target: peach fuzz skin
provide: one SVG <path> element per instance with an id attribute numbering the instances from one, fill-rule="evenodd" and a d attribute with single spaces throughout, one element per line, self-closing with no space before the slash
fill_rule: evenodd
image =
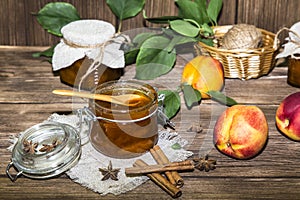
<path id="1" fill-rule="evenodd" d="M 217 121 L 215 125 L 214 132 L 214 143 L 217 149 L 223 153 L 231 157 L 239 159 L 249 159 L 254 157 L 260 153 L 264 147 L 267 141 L 268 135 L 268 126 L 267 121 L 264 114 L 258 107 L 254 106 L 239 105 L 235 105 L 226 109 L 221 115 Z"/>
<path id="2" fill-rule="evenodd" d="M 197 56 L 188 63 L 185 66 L 182 74 L 182 78 L 181 82 L 186 83 L 190 85 L 195 89 L 196 89 L 201 92 L 201 97 L 204 99 L 209 99 L 210 97 L 207 93 L 208 91 L 213 90 L 219 91 L 223 88 L 224 84 L 224 73 L 222 64 L 217 60 L 209 56 Z"/>
<path id="3" fill-rule="evenodd" d="M 283 134 L 284 135 L 291 139 L 295 141 L 300 141 L 300 92 L 296 92 L 286 97 L 281 103 L 278 108 L 276 112 L 276 124 L 278 128 Z"/>

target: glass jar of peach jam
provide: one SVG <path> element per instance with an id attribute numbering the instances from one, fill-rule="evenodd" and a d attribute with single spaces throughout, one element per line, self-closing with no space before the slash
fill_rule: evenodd
<path id="1" fill-rule="evenodd" d="M 288 64 L 288 78 L 287 80 L 289 84 L 296 87 L 300 87 L 300 59 L 290 58 L 289 57 Z"/>
<path id="2" fill-rule="evenodd" d="M 81 79 L 90 66 L 92 64 L 93 60 L 87 58 L 83 58 L 76 61 L 71 65 L 69 67 L 60 69 L 59 72 L 60 79 L 62 83 L 66 84 L 71 86 L 78 87 L 79 80 Z M 96 85 L 104 83 L 110 81 L 119 79 L 123 73 L 123 68 L 120 68 L 114 69 L 101 64 L 97 69 L 96 73 L 101 75 L 96 77 L 95 76 L 95 72 L 90 74 L 85 80 L 82 85 L 81 88 L 90 89 L 95 87 Z"/>
<path id="3" fill-rule="evenodd" d="M 85 20 L 78 20 L 70 23 L 62 27 L 61 32 L 63 37 L 54 49 L 54 52 L 52 62 L 53 71 L 57 71 L 59 73 L 61 81 L 62 82 L 68 85 L 82 88 L 90 90 L 99 84 L 109 81 L 119 79 L 122 74 L 125 63 L 124 53 L 120 48 L 125 39 L 119 34 L 115 34 L 115 27 L 111 24 L 105 21 L 92 19 L 87 19 Z"/>
<path id="4" fill-rule="evenodd" d="M 100 85 L 93 91 L 95 93 L 111 95 L 134 94 L 142 96 L 141 101 L 136 106 L 124 106 L 102 101 L 91 101 L 89 105 L 91 110 L 92 110 L 97 118 L 97 122 L 94 122 L 90 134 L 90 141 L 94 148 L 105 155 L 116 158 L 129 158 L 138 156 L 146 152 L 156 144 L 158 139 L 158 130 L 157 119 L 158 101 L 157 94 L 154 88 L 150 85 L 135 81 L 112 81 Z"/>

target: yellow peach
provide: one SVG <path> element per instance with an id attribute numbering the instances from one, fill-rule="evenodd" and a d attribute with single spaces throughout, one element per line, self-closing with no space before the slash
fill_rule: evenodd
<path id="1" fill-rule="evenodd" d="M 195 89 L 196 89 L 201 92 L 201 96 L 204 100 L 211 97 L 206 93 L 211 90 L 219 91 L 223 88 L 224 84 L 224 76 L 223 67 L 221 63 L 217 60 L 209 56 L 197 56 L 185 65 L 182 75 L 182 79 L 181 81 L 182 83 L 186 83 L 190 85 Z"/>
<path id="2" fill-rule="evenodd" d="M 268 126 L 267 121 L 264 114 L 261 109 L 256 106 L 239 105 L 235 105 L 226 109 L 221 115 L 218 119 L 215 125 L 214 132 L 214 143 L 217 149 L 223 153 L 231 157 L 239 159 L 249 159 L 254 157 L 260 153 L 264 147 L 266 143 L 268 136 Z"/>

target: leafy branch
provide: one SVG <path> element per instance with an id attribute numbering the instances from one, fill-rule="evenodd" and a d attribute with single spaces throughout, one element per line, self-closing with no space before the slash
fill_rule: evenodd
<path id="1" fill-rule="evenodd" d="M 45 5 L 36 15 L 38 23 L 49 33 L 62 38 L 61 28 L 71 22 L 76 21 L 81 19 L 77 10 L 74 6 L 68 3 L 64 2 L 53 2 Z M 123 20 L 128 19 L 137 15 L 143 8 L 146 0 L 121 0 L 123 1 L 115 0 L 106 0 L 107 4 L 115 15 L 119 20 L 118 29 L 118 33 L 122 32 L 121 31 L 122 25 Z M 55 45 L 44 51 L 33 54 L 33 57 L 38 57 L 43 56 L 51 58 L 53 56 Z"/>
<path id="2" fill-rule="evenodd" d="M 143 11 L 144 19 L 151 23 L 165 24 L 166 25 L 155 32 L 148 32 L 137 34 L 130 44 L 124 45 L 125 59 L 127 65 L 136 63 L 136 78 L 143 80 L 154 79 L 171 71 L 176 61 L 176 56 L 182 45 L 189 44 L 201 41 L 209 45 L 213 44 L 214 33 L 211 26 L 217 25 L 217 18 L 222 7 L 222 0 L 210 0 L 208 5 L 206 0 L 174 0 L 179 12 L 177 16 L 165 16 L 153 18 L 148 18 Z M 62 38 L 62 35 L 60 31 L 62 27 L 71 22 L 81 19 L 75 7 L 69 3 L 61 2 L 47 3 L 36 15 L 38 23 L 49 33 Z M 159 91 L 160 94 L 165 94 L 164 106 L 166 115 L 171 119 L 179 110 L 181 105 L 180 94 L 183 94 L 186 106 L 190 108 L 201 101 L 201 94 L 190 85 L 182 83 L 176 91 L 166 90 Z M 107 4 L 119 21 L 117 25 L 117 33 L 121 33 L 123 21 L 133 17 L 141 12 L 145 4 L 145 0 L 106 0 Z M 207 94 L 213 99 L 229 106 L 237 103 L 234 100 L 217 91 L 209 91 Z M 38 57 L 43 56 L 51 58 L 53 56 L 55 45 L 44 51 L 33 54 L 34 57 Z"/>
<path id="3" fill-rule="evenodd" d="M 171 90 L 162 90 L 157 93 L 162 94 L 166 95 L 165 96 L 164 105 L 164 111 L 166 115 L 169 119 L 173 118 L 181 108 L 181 101 L 180 94 L 183 94 L 185 104 L 189 110 L 190 109 L 195 105 L 198 105 L 201 101 L 202 100 L 201 93 L 190 85 L 185 83 L 182 83 L 178 88 L 178 89 L 173 91 Z M 207 94 L 211 97 L 211 99 L 216 101 L 224 105 L 228 106 L 232 106 L 237 104 L 237 102 L 233 99 L 224 95 L 224 94 L 218 91 L 211 90 L 206 93 Z"/>
<path id="4" fill-rule="evenodd" d="M 121 33 L 122 25 L 123 20 L 131 18 L 135 16 L 141 12 L 145 4 L 145 0 L 121 0 L 123 1 L 117 0 L 106 0 L 107 5 L 108 5 L 113 13 L 118 17 L 119 21 L 117 33 Z"/>
<path id="5" fill-rule="evenodd" d="M 136 78 L 144 80 L 156 78 L 171 71 L 175 64 L 177 51 L 181 45 L 198 42 L 200 41 L 212 46 L 213 44 L 214 33 L 210 25 L 217 25 L 217 18 L 222 7 L 222 0 L 211 0 L 207 6 L 206 0 L 174 0 L 178 8 L 179 12 L 178 16 L 165 16 L 154 18 L 148 18 L 144 11 L 143 15 L 146 20 L 152 23 L 166 24 L 166 27 L 161 29 L 162 32 L 139 41 L 139 43 L 134 43 L 126 54 L 126 63 L 129 64 L 136 63 Z M 136 52 L 134 54 L 130 51 Z M 137 37 L 141 37 L 138 34 Z"/>

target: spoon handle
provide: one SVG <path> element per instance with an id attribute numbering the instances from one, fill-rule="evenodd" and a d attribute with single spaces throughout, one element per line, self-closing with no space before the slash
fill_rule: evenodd
<path id="1" fill-rule="evenodd" d="M 128 106 L 134 106 L 138 105 L 141 101 L 143 97 L 139 95 L 135 94 L 126 94 L 115 96 L 108 95 L 102 94 L 95 94 L 87 92 L 79 92 L 71 90 L 53 90 L 52 92 L 55 94 L 59 95 L 68 96 L 73 96 L 91 99 L 99 100 L 108 102 L 121 105 Z"/>
<path id="2" fill-rule="evenodd" d="M 71 90 L 52 90 L 53 94 L 61 95 L 66 96 L 73 96 L 85 98 L 92 99 L 100 100 L 105 101 L 111 102 L 112 100 L 112 98 L 108 95 L 95 94 L 86 92 L 78 92 Z"/>

